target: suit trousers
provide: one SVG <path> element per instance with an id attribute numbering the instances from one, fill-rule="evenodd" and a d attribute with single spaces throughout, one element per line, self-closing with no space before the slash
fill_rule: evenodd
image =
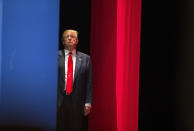
<path id="1" fill-rule="evenodd" d="M 80 114 L 80 112 L 75 109 L 75 102 L 73 102 L 72 96 L 71 94 L 69 95 L 64 95 L 62 107 L 59 110 L 58 108 L 57 119 L 57 131 L 81 131 L 85 130 L 83 126 L 83 122 L 84 118 L 83 114 Z M 81 117 L 79 116 L 81 115 Z"/>

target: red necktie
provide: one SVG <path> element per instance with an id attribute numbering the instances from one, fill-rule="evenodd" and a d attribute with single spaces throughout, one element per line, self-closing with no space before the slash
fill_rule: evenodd
<path id="1" fill-rule="evenodd" d="M 73 63 L 72 56 L 72 52 L 69 52 L 68 63 L 67 79 L 66 86 L 66 92 L 69 94 L 71 94 L 73 85 Z"/>

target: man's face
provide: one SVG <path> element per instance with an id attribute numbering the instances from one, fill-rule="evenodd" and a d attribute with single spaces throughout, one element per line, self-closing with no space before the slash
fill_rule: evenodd
<path id="1" fill-rule="evenodd" d="M 63 34 L 63 44 L 67 47 L 72 47 L 76 48 L 76 46 L 78 43 L 77 32 L 74 30 L 66 30 Z"/>

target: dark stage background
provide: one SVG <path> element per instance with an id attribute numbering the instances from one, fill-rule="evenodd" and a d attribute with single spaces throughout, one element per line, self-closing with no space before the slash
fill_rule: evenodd
<path id="1" fill-rule="evenodd" d="M 194 71 L 194 66 L 193 61 L 194 55 L 193 51 L 194 35 L 193 25 L 194 19 L 194 1 L 190 0 L 178 0 L 180 1 L 172 0 L 170 1 L 166 0 L 162 1 L 148 0 L 142 0 L 142 26 L 141 49 L 141 58 L 140 81 L 140 95 L 139 128 L 140 131 L 194 131 L 194 94 L 193 96 L 194 88 L 193 90 L 194 85 L 193 81 Z"/>

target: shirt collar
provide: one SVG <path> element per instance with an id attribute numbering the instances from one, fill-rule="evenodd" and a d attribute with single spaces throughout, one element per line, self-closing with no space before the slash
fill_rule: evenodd
<path id="1" fill-rule="evenodd" d="M 64 48 L 65 55 L 68 56 L 69 54 L 69 50 L 65 49 Z M 73 49 L 72 51 L 72 55 L 75 56 L 76 54 L 76 49 Z"/>

